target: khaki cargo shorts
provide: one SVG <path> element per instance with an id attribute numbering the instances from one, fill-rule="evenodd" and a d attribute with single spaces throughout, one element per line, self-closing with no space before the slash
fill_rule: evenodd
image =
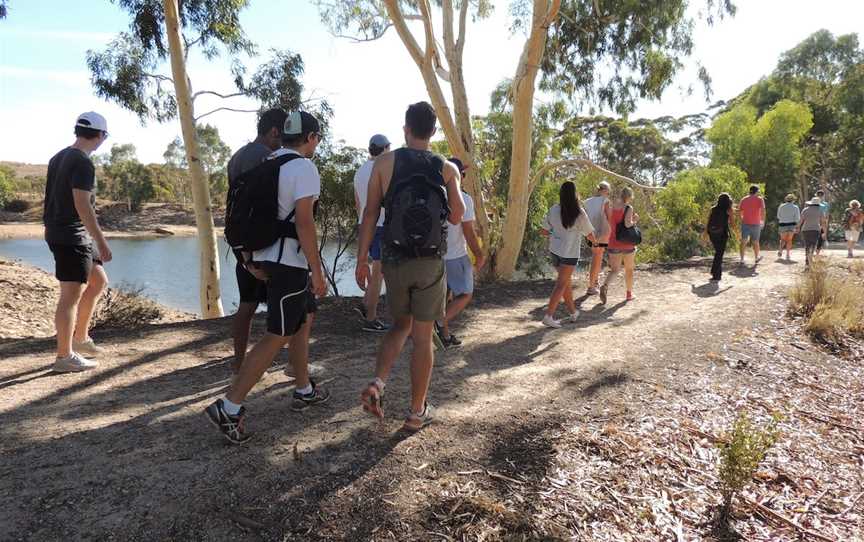
<path id="1" fill-rule="evenodd" d="M 391 315 L 394 319 L 410 315 L 420 322 L 443 320 L 445 312 L 446 294 L 445 263 L 441 258 L 415 258 L 402 260 L 392 263 L 383 263 L 382 268 L 386 289 L 387 304 Z"/>

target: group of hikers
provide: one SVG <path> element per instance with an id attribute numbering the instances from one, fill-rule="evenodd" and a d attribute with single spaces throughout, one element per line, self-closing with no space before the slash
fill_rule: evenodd
<path id="1" fill-rule="evenodd" d="M 391 369 L 410 336 L 413 344 L 410 367 L 411 397 L 403 428 L 415 432 L 432 422 L 434 413 L 427 400 L 435 349 L 461 345 L 450 325 L 473 299 L 475 269 L 483 268 L 486 257 L 474 227 L 475 211 L 471 197 L 460 187 L 466 168 L 458 158 L 445 159 L 430 150 L 438 119 L 431 104 L 420 102 L 410 105 L 405 113 L 404 146 L 391 151 L 390 139 L 378 133 L 370 138 L 368 160 L 355 172 L 354 185 L 359 231 L 355 279 L 365 295 L 357 310 L 362 331 L 383 333 L 372 375 L 359 394 L 364 411 L 383 419 L 382 398 Z M 228 162 L 229 189 L 225 236 L 237 259 L 235 271 L 241 300 L 232 321 L 234 378 L 226 393 L 204 409 L 208 418 L 232 444 L 248 441 L 244 401 L 285 345 L 289 347 L 289 374 L 296 380 L 290 409 L 300 412 L 330 399 L 330 392 L 309 377 L 309 341 L 318 299 L 328 291 L 318 247 L 315 217 L 322 183 L 313 158 L 323 136 L 320 121 L 308 112 L 272 109 L 259 116 L 256 139 L 239 149 Z M 55 320 L 57 339 L 56 372 L 76 372 L 94 368 L 97 364 L 86 357 L 102 353 L 88 333 L 95 303 L 108 281 L 103 265 L 113 257 L 94 213 L 95 169 L 90 157 L 108 137 L 107 122 L 103 116 L 90 111 L 77 117 L 74 143 L 56 154 L 49 162 L 44 212 L 45 238 L 55 259 L 55 274 L 61 285 Z M 625 187 L 613 195 L 609 183 L 600 182 L 594 195 L 582 203 L 573 182 L 561 184 L 558 203 L 548 210 L 543 226 L 557 278 L 541 324 L 555 329 L 580 318 L 573 296 L 572 275 L 580 261 L 582 237 L 586 237 L 592 252 L 585 296 L 597 295 L 605 305 L 612 282 L 624 268 L 625 302 L 633 301 L 635 254 L 641 239 L 631 188 Z M 711 279 L 721 280 L 723 255 L 738 213 L 741 217 L 743 263 L 745 241 L 751 241 L 758 264 L 760 232 L 765 223 L 765 202 L 755 186 L 736 208 L 729 194 L 721 194 L 708 219 L 706 231 L 716 250 Z M 827 233 L 827 204 L 819 193 L 800 214 L 791 196 L 778 210 L 782 250 L 789 256 L 793 235 L 799 231 L 804 235 L 808 264 Z M 847 212 L 846 232 L 850 253 L 864 222 L 859 202 L 853 200 Z M 266 334 L 248 350 L 252 318 L 261 302 L 267 305 Z M 383 285 L 391 324 L 387 325 L 377 315 Z M 562 300 L 569 314 L 564 320 L 554 317 Z M 601 284 L 600 277 L 604 255 L 609 269 Z"/>

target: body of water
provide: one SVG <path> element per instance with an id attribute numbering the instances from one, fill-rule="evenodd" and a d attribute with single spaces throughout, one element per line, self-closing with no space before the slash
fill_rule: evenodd
<path id="1" fill-rule="evenodd" d="M 199 293 L 198 241 L 193 237 L 161 237 L 142 239 L 108 239 L 114 259 L 105 266 L 111 286 L 126 289 L 142 289 L 142 293 L 161 304 L 177 309 L 198 314 L 200 310 Z M 11 260 L 19 260 L 54 274 L 54 259 L 46 243 L 40 239 L 0 240 L 0 257 Z M 220 281 L 223 304 L 226 314 L 231 314 L 239 301 L 235 272 L 235 259 L 224 240 L 220 239 L 219 244 L 221 277 Z M 343 261 L 348 264 L 339 276 L 338 284 L 341 295 L 363 295 L 354 279 L 355 250 L 351 248 L 340 259 L 340 268 Z M 325 258 L 331 263 L 335 247 L 329 250 L 325 249 Z"/>

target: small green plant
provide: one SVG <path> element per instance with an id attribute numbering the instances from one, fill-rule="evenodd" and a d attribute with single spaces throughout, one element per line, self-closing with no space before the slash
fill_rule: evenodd
<path id="1" fill-rule="evenodd" d="M 745 412 L 738 415 L 726 442 L 720 446 L 720 452 L 721 460 L 719 468 L 719 478 L 722 484 L 723 502 L 720 517 L 723 521 L 728 520 L 735 495 L 750 481 L 759 465 L 764 459 L 767 453 L 776 442 L 779 435 L 777 426 L 781 416 L 774 414 L 767 424 L 761 427 L 754 424 Z"/>

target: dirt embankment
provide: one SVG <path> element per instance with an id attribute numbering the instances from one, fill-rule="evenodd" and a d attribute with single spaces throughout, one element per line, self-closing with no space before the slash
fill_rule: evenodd
<path id="1" fill-rule="evenodd" d="M 149 237 L 167 235 L 195 236 L 196 232 L 194 213 L 189 207 L 180 204 L 164 203 L 145 204 L 142 209 L 136 212 L 129 212 L 127 204 L 115 202 L 99 201 L 97 205 L 97 212 L 100 225 L 108 238 L 137 237 Z M 42 201 L 33 201 L 29 210 L 23 213 L 13 213 L 0 211 L 0 239 L 43 238 L 42 211 Z M 224 225 L 224 215 L 222 210 L 214 209 L 214 221 L 217 227 Z"/>
<path id="2" fill-rule="evenodd" d="M 324 300 L 316 319 L 310 357 L 321 368 L 318 382 L 334 391 L 331 401 L 299 415 L 288 410 L 293 384 L 277 362 L 246 401 L 254 439 L 245 447 L 230 447 L 205 420 L 201 410 L 230 384 L 230 319 L 196 321 L 95 334 L 107 350 L 95 372 L 70 375 L 51 374 L 51 340 L 22 340 L 0 344 L 0 503 L 3 540 L 377 540 L 566 540 L 593 541 L 714 540 L 709 519 L 720 499 L 717 446 L 737 412 L 744 411 L 761 423 L 775 410 L 782 414 L 780 438 L 734 508 L 733 525 L 746 540 L 796 540 L 806 531 L 811 539 L 859 542 L 864 531 L 864 426 L 864 368 L 859 360 L 840 359 L 817 349 L 785 312 L 785 293 L 800 274 L 802 254 L 795 265 L 767 260 L 757 268 L 731 268 L 718 288 L 707 283 L 707 263 L 637 272 L 636 302 L 624 303 L 621 285 L 616 284 L 605 307 L 595 297 L 581 300 L 583 315 L 577 323 L 555 331 L 538 325 L 551 282 L 521 282 L 479 289 L 474 303 L 457 325 L 464 347 L 438 353 L 430 393 L 439 422 L 415 436 L 397 432 L 408 404 L 408 358 L 404 353 L 387 384 L 384 423 L 373 421 L 358 408 L 358 392 L 372 374 L 379 338 L 362 332 L 347 300 Z M 252 334 L 260 337 L 264 323 L 257 319 Z"/>

